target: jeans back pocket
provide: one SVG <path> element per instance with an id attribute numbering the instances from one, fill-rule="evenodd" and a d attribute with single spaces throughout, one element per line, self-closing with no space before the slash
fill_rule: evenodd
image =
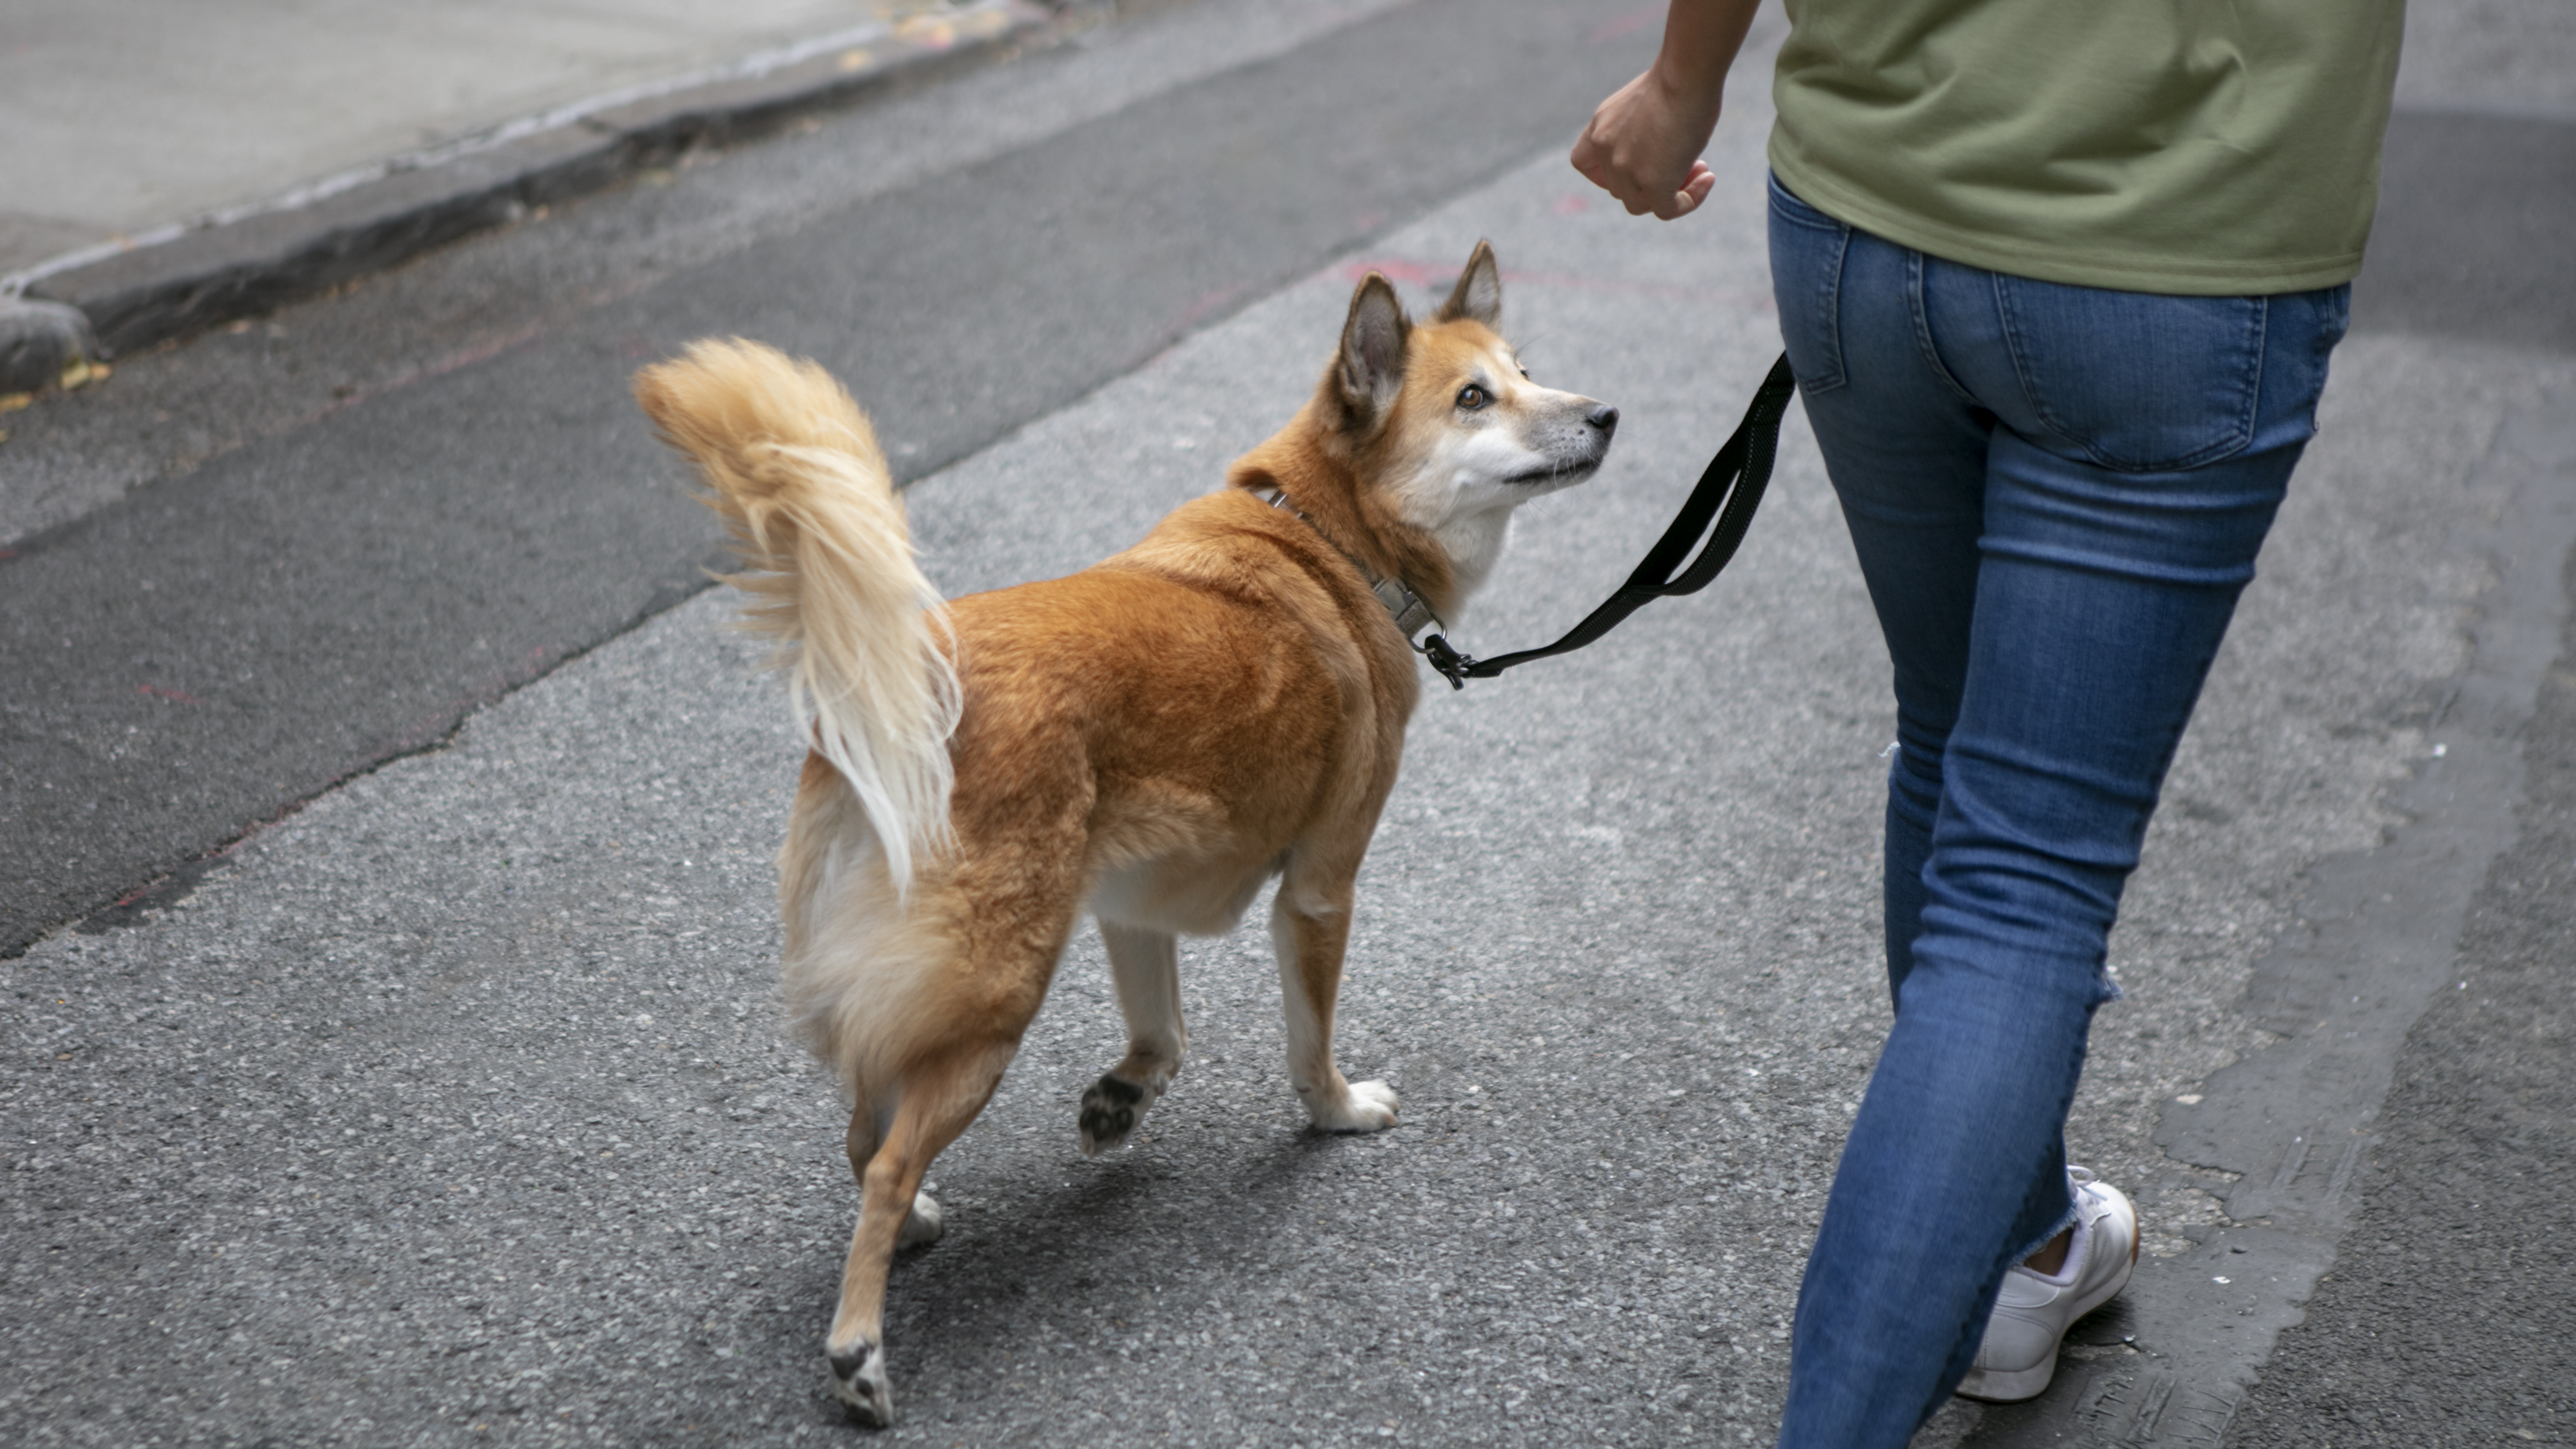
<path id="1" fill-rule="evenodd" d="M 1843 266 L 1852 228 L 1795 198 L 1774 175 L 1769 182 L 1769 244 L 1775 295 L 1785 349 L 1801 392 L 1811 395 L 1842 387 L 1846 380 L 1840 337 L 1839 296 Z"/>
<path id="2" fill-rule="evenodd" d="M 2018 380 L 2049 441 L 2116 472 L 2178 471 L 2217 461 L 2246 447 L 2253 437 L 2261 388 L 2268 306 L 2264 296 L 2204 297 L 2124 292 L 2052 283 L 1998 273 L 1992 277 L 2005 340 Z"/>

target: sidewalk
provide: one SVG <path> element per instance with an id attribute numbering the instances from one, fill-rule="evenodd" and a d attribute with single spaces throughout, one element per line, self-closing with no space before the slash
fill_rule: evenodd
<path id="1" fill-rule="evenodd" d="M 562 198 L 596 189 L 695 145 L 758 134 L 791 118 L 948 64 L 993 54 L 1069 14 L 1109 8 L 1050 0 L 743 0 L 721 6 L 637 0 L 606 8 L 557 0 L 468 0 L 427 8 L 381 0 L 351 0 L 320 12 L 281 0 L 20 0 L 0 48 L 0 131 L 13 139 L 0 164 L 0 305 L 17 294 L 79 307 L 111 354 L 269 308 Z"/>

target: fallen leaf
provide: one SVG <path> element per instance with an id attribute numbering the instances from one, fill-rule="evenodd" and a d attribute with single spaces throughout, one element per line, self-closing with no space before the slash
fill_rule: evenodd
<path id="1" fill-rule="evenodd" d="M 917 14 L 906 18 L 895 26 L 895 32 L 898 37 L 932 50 L 945 50 L 953 47 L 957 39 L 957 28 L 953 22 L 925 14 Z"/>
<path id="2" fill-rule="evenodd" d="M 59 384 L 65 391 L 76 390 L 84 386 L 92 379 L 93 367 L 86 359 L 76 359 L 61 370 L 58 379 Z"/>
<path id="3" fill-rule="evenodd" d="M 0 394 L 0 414 L 24 410 L 32 404 L 34 394 L 25 392 Z"/>

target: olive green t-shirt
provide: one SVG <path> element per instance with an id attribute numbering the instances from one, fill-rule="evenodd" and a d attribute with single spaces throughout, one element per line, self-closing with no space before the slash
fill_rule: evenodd
<path id="1" fill-rule="evenodd" d="M 2205 295 L 2276 293 L 2341 284 L 2358 272 L 2372 217 L 2403 22 L 2403 0 L 1785 0 L 1793 29 L 1778 58 L 1770 164 L 1786 186 L 1814 207 L 1859 228 L 1935 256 L 2040 279 L 2123 290 Z"/>

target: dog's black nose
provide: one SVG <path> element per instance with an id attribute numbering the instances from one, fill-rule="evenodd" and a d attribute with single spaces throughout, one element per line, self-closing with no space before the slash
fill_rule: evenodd
<path id="1" fill-rule="evenodd" d="M 1608 434 L 1614 431 L 1619 419 L 1619 412 L 1616 407 L 1607 405 L 1598 405 L 1585 416 L 1588 425 Z"/>

